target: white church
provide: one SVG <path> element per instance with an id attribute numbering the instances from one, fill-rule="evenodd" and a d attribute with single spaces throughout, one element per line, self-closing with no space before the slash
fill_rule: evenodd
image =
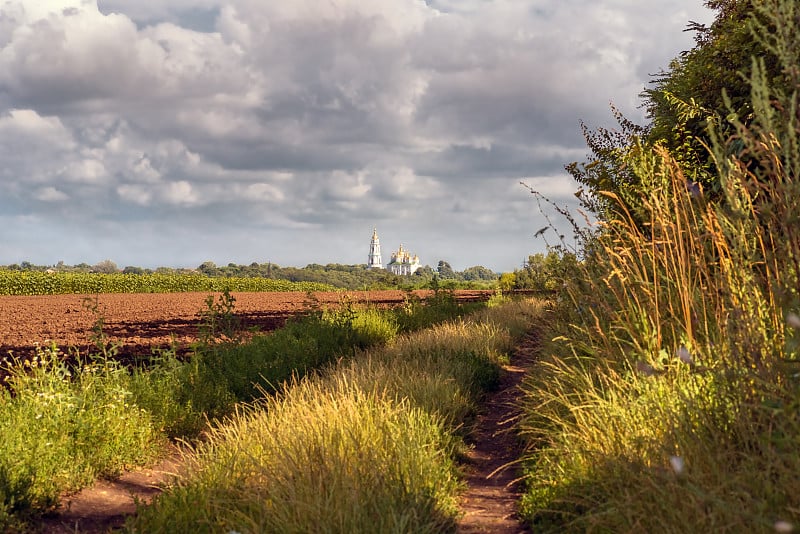
<path id="1" fill-rule="evenodd" d="M 402 243 L 397 251 L 392 252 L 390 261 L 385 268 L 396 275 L 411 275 L 421 267 L 419 257 L 415 254 L 413 255 L 404 249 Z M 376 229 L 374 229 L 371 241 L 367 267 L 369 269 L 383 269 L 382 258 L 380 247 L 380 243 Z"/>

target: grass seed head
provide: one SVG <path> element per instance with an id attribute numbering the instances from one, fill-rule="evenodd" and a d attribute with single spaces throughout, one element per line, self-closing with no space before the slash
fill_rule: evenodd
<path id="1" fill-rule="evenodd" d="M 685 469 L 685 462 L 683 458 L 679 456 L 674 456 L 670 456 L 669 462 L 671 467 L 675 474 L 679 476 L 682 475 Z"/>

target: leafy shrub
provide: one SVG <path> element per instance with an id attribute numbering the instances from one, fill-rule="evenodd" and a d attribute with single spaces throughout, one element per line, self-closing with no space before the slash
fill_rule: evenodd
<path id="1" fill-rule="evenodd" d="M 6 387 L 0 390 L 0 474 L 0 525 L 10 528 L 15 520 L 52 509 L 63 492 L 78 489 L 92 482 L 96 477 L 117 475 L 125 467 L 142 464 L 152 458 L 159 448 L 159 439 L 148 414 L 133 402 L 127 370 L 113 361 L 101 359 L 69 365 L 55 346 L 39 349 L 33 359 L 24 361 L 5 359 L 2 368 Z"/>

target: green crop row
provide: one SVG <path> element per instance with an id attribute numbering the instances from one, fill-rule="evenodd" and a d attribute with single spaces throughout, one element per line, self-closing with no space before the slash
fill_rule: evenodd
<path id="1" fill-rule="evenodd" d="M 32 271 L 0 271 L 0 295 L 44 295 L 67 294 L 130 293 L 217 292 L 226 290 L 234 292 L 322 291 L 333 290 L 332 286 L 315 282 L 295 282 L 262 278 L 215 278 L 191 274 L 120 274 L 82 273 L 51 273 Z"/>

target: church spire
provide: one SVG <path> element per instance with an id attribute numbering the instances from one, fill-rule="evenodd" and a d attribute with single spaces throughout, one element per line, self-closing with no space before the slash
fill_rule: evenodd
<path id="1" fill-rule="evenodd" d="M 370 246 L 370 250 L 367 267 L 369 269 L 383 269 L 382 260 L 379 240 L 376 228 L 374 228 Z"/>

